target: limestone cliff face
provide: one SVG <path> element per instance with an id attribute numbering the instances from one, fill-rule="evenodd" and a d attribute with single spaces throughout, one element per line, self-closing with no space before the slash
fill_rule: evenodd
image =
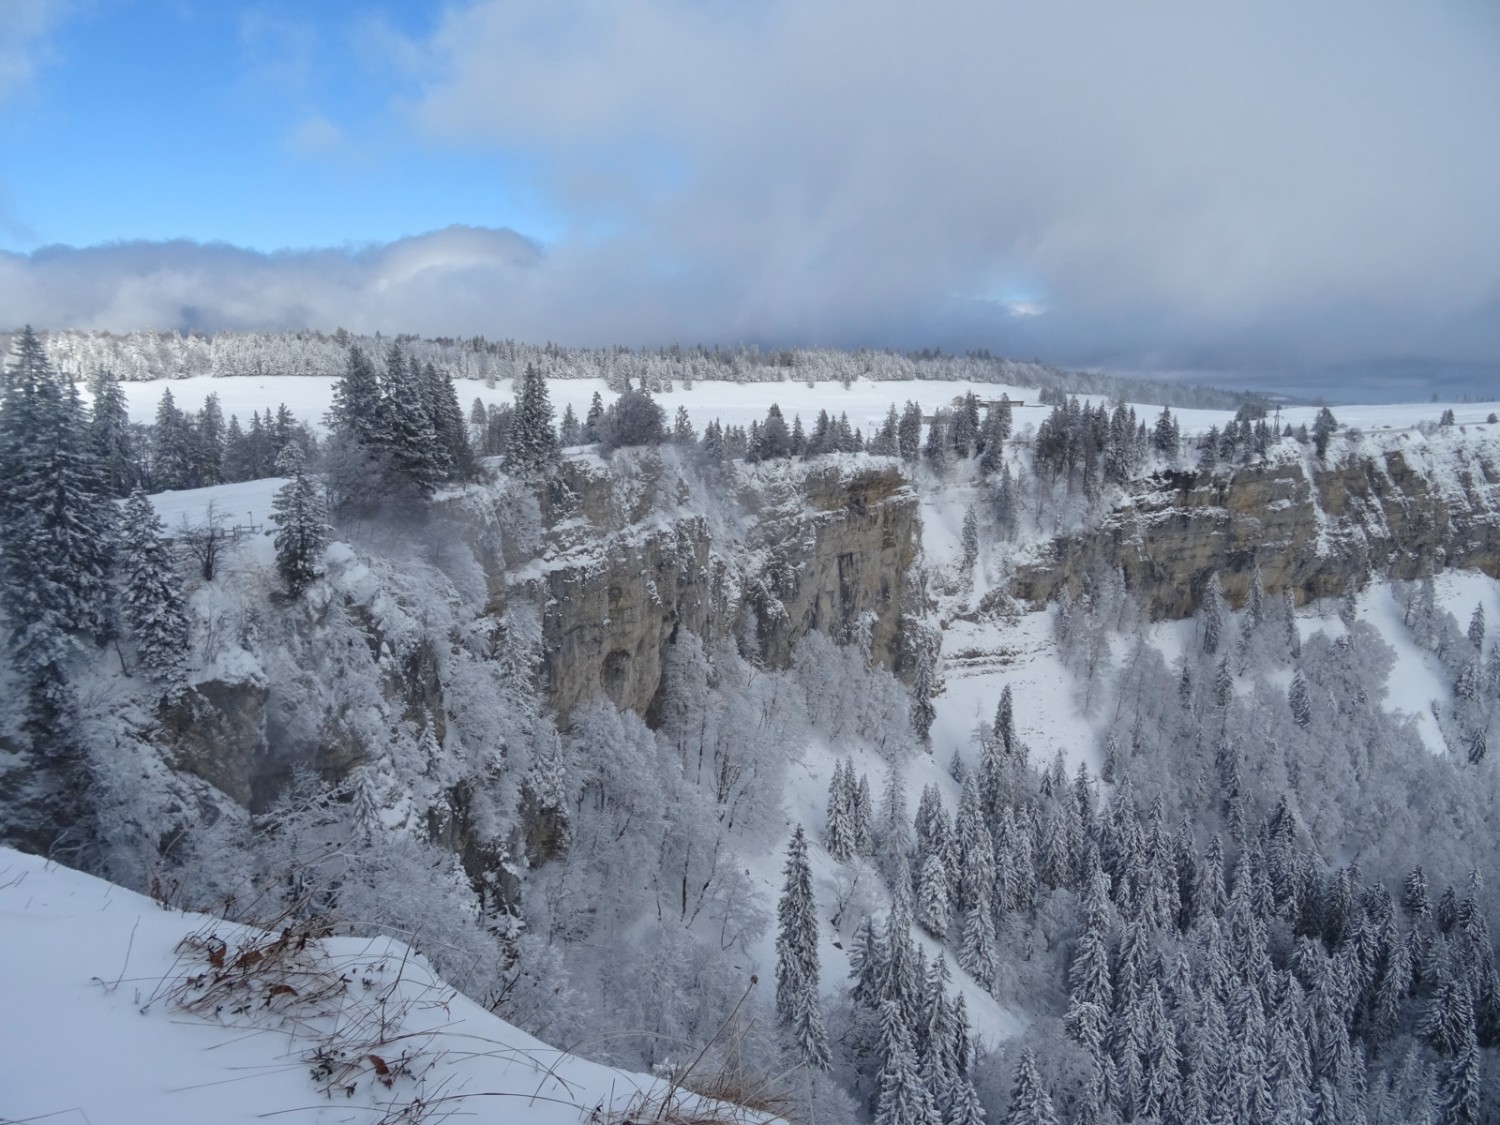
<path id="1" fill-rule="evenodd" d="M 796 642 L 813 629 L 842 637 L 860 625 L 868 630 L 875 659 L 894 667 L 900 631 L 900 592 L 920 544 L 916 499 L 894 466 L 842 463 L 735 469 L 708 483 L 683 470 L 671 450 L 626 452 L 609 465 L 590 459 L 569 459 L 549 485 L 539 487 L 535 554 L 496 543 L 487 554 L 493 610 L 519 599 L 532 599 L 541 613 L 542 687 L 561 717 L 586 700 L 601 696 L 651 719 L 667 647 L 678 630 L 691 631 L 708 643 L 731 636 L 773 668 L 788 664 Z"/>
<path id="2" fill-rule="evenodd" d="M 1218 573 L 1229 601 L 1242 603 L 1258 564 L 1268 592 L 1290 589 L 1298 602 L 1343 593 L 1351 580 L 1362 584 L 1373 571 L 1406 580 L 1445 566 L 1469 567 L 1500 577 L 1500 463 L 1489 446 L 1453 442 L 1345 454 L 1329 464 L 1298 460 L 1212 473 L 1165 473 L 1140 483 L 1093 528 L 1054 539 L 1044 561 L 1020 567 L 1012 586 L 1013 595 L 1036 603 L 1052 598 L 1066 585 L 1076 594 L 1088 572 L 1100 566 L 1118 567 L 1153 616 L 1175 618 L 1193 613 L 1212 574 Z"/>

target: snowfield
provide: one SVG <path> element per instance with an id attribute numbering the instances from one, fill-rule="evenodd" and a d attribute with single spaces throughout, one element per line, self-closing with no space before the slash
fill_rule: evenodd
<path id="1" fill-rule="evenodd" d="M 423 957 L 392 938 L 331 937 L 310 941 L 304 949 L 276 950 L 276 935 L 161 906 L 142 896 L 30 855 L 0 848 L 0 993 L 5 999 L 0 1055 L 0 1121 L 74 1121 L 91 1125 L 222 1125 L 269 1120 L 347 1122 L 477 1119 L 550 1125 L 623 1121 L 631 1107 L 658 1103 L 670 1093 L 664 1081 L 591 1063 L 544 1044 L 492 1015 L 435 976 Z M 684 1107 L 698 1103 L 694 1095 L 678 1093 Z M 765 1120 L 747 1111 L 732 1120 Z"/>
<path id="2" fill-rule="evenodd" d="M 855 380 L 848 387 L 832 382 L 737 383 L 720 381 L 701 381 L 653 396 L 671 419 L 682 405 L 698 430 L 711 420 L 747 427 L 751 421 L 763 420 L 770 405 L 776 402 L 789 422 L 797 414 L 809 430 L 820 409 L 835 417 L 844 412 L 868 437 L 885 417 L 890 405 L 916 401 L 928 415 L 972 390 L 982 402 L 1006 396 L 1024 405 L 1014 411 L 1015 432 L 1040 423 L 1051 409 L 1037 405 L 1037 389 L 989 383 L 924 380 L 877 381 Z M 193 378 L 122 383 L 132 422 L 152 421 L 163 390 L 170 389 L 179 410 L 197 411 L 208 394 L 218 394 L 225 417 L 236 414 L 245 426 L 251 414 L 285 404 L 295 417 L 321 432 L 336 380 L 313 376 Z M 1341 424 L 1369 431 L 1404 431 L 1423 424 L 1436 425 L 1445 410 L 1452 409 L 1459 425 L 1483 425 L 1490 413 L 1500 411 L 1500 403 L 1448 403 L 1343 405 L 1333 411 Z M 548 382 L 549 395 L 558 419 L 569 405 L 582 420 L 596 392 L 607 406 L 615 396 L 603 379 L 555 379 Z M 466 417 L 475 398 L 488 405 L 512 404 L 516 398 L 511 380 L 498 380 L 493 388 L 477 380 L 454 383 Z M 1200 434 L 1234 417 L 1230 410 L 1172 409 L 1184 435 Z M 1276 414 L 1283 425 L 1312 425 L 1318 407 L 1290 407 Z M 1149 422 L 1160 414 L 1160 406 L 1135 405 L 1138 419 Z M 1098 403 L 1102 397 L 1084 395 L 1079 400 Z"/>

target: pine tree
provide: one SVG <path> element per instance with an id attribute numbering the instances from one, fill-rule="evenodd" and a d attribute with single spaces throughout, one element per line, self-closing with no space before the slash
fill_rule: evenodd
<path id="1" fill-rule="evenodd" d="M 1217 654 L 1221 645 L 1224 626 L 1225 603 L 1218 575 L 1214 573 L 1210 579 L 1203 598 L 1201 611 L 1203 622 L 1202 650 L 1205 655 L 1213 656 Z"/>
<path id="2" fill-rule="evenodd" d="M 950 921 L 949 885 L 950 877 L 940 852 L 932 852 L 925 857 L 919 874 L 916 913 L 918 923 L 928 932 L 941 941 L 946 935 Z"/>
<path id="3" fill-rule="evenodd" d="M 469 441 L 468 431 L 450 374 L 446 371 L 441 372 L 429 361 L 422 366 L 421 376 L 424 404 L 432 422 L 437 443 L 435 464 L 445 479 L 469 480 L 475 472 L 474 454 Z"/>
<path id="4" fill-rule="evenodd" d="M 946 437 L 950 416 L 949 412 L 944 410 L 937 413 L 929 427 L 926 441 L 923 447 L 923 459 L 934 472 L 942 473 L 946 467 L 947 459 L 947 444 Z"/>
<path id="5" fill-rule="evenodd" d="M 959 964 L 980 986 L 988 990 L 993 988 L 996 953 L 996 937 L 990 888 L 982 887 L 966 914 L 961 946 L 958 958 Z"/>
<path id="6" fill-rule="evenodd" d="M 922 426 L 922 408 L 916 403 L 908 400 L 900 417 L 897 429 L 897 452 L 903 461 L 910 463 L 916 462 L 920 453 Z"/>
<path id="7" fill-rule="evenodd" d="M 1152 435 L 1152 446 L 1159 455 L 1169 460 L 1175 460 L 1179 452 L 1178 430 L 1169 409 L 1164 407 L 1155 424 Z"/>
<path id="8" fill-rule="evenodd" d="M 1299 669 L 1294 675 L 1288 691 L 1288 701 L 1293 719 L 1299 727 L 1306 728 L 1310 724 L 1312 715 L 1310 692 L 1305 678 Z"/>
<path id="9" fill-rule="evenodd" d="M 1472 1027 L 1465 1029 L 1452 1056 L 1439 1065 L 1436 1095 L 1437 1111 L 1434 1125 L 1477 1125 L 1482 1120 L 1481 1113 L 1484 1063 L 1477 1038 Z"/>
<path id="10" fill-rule="evenodd" d="M 151 475 L 153 487 L 158 490 L 176 490 L 192 487 L 193 448 L 194 440 L 187 420 L 176 405 L 170 388 L 164 388 L 158 405 L 152 436 L 152 456 Z"/>
<path id="11" fill-rule="evenodd" d="M 325 420 L 333 432 L 347 436 L 360 446 L 372 449 L 379 444 L 381 421 L 381 387 L 375 368 L 368 356 L 356 343 L 349 347 L 344 373 L 334 385 L 331 406 Z"/>
<path id="12" fill-rule="evenodd" d="M 1320 409 L 1311 428 L 1311 435 L 1316 454 L 1320 460 L 1325 457 L 1331 436 L 1338 429 L 1338 424 L 1330 410 L 1325 406 Z"/>
<path id="13" fill-rule="evenodd" d="M 1022 1051 L 1012 1091 L 1010 1108 L 1004 1120 L 1004 1125 L 1057 1125 L 1057 1119 L 1050 1096 L 1044 1086 L 1033 1053 L 1028 1049 Z"/>
<path id="14" fill-rule="evenodd" d="M 922 743 L 930 748 L 929 742 L 931 727 L 936 714 L 931 698 L 934 688 L 934 655 L 930 646 L 924 644 L 918 653 L 912 687 L 911 721 L 913 729 Z"/>
<path id="15" fill-rule="evenodd" d="M 1011 686 L 1008 682 L 1004 687 L 997 708 L 994 726 L 995 738 L 1006 757 L 1015 757 L 1018 747 L 1014 724 L 1014 704 Z"/>
<path id="16" fill-rule="evenodd" d="M 36 782 L 15 796 L 11 822 L 35 827 L 37 846 L 50 849 L 65 836 L 87 835 L 94 816 L 86 799 L 92 768 L 74 737 L 74 693 L 68 677 L 69 656 L 82 637 L 102 642 L 114 634 L 108 575 L 115 537 L 114 506 L 105 498 L 84 409 L 74 386 L 60 382 L 39 341 L 28 326 L 15 342 L 13 360 L 0 378 L 0 613 L 9 628 L 8 643 L 21 727 L 38 766 Z"/>
<path id="17" fill-rule="evenodd" d="M 111 635 L 108 574 L 113 556 L 115 510 L 103 494 L 102 477 L 81 402 L 72 384 L 62 385 L 35 336 L 26 328 L 17 343 L 15 364 L 6 372 L 0 404 L 0 605 L 11 626 L 12 654 L 18 669 L 33 686 L 58 682 L 68 638 L 84 634 L 102 642 Z"/>
<path id="18" fill-rule="evenodd" d="M 851 788 L 852 797 L 849 803 L 853 816 L 855 847 L 856 854 L 863 856 L 871 856 L 875 855 L 873 823 L 874 816 L 873 801 L 867 776 L 861 774 L 855 784 L 852 762 L 846 773 L 846 785 Z"/>
<path id="19" fill-rule="evenodd" d="M 181 584 L 163 540 L 164 527 L 152 504 L 140 490 L 132 493 L 124 508 L 121 524 L 119 560 L 120 598 L 126 630 L 134 640 L 143 667 L 159 682 L 173 686 L 182 680 L 189 629 L 183 603 Z"/>
<path id="20" fill-rule="evenodd" d="M 599 427 L 605 413 L 605 409 L 600 392 L 595 391 L 585 417 L 581 435 L 583 443 L 595 443 L 601 440 L 601 436 Z"/>
<path id="21" fill-rule="evenodd" d="M 106 495 L 118 498 L 127 496 L 136 483 L 139 473 L 126 400 L 119 380 L 110 372 L 100 370 L 90 381 L 92 404 L 90 431 L 93 454 L 99 465 L 100 485 Z"/>
<path id="22" fill-rule="evenodd" d="M 886 1000 L 880 1006 L 881 1031 L 878 1085 L 873 1125 L 939 1125 L 939 1119 L 919 1070 L 916 1055 L 912 1047 L 908 1021 L 897 1002 Z"/>
<path id="23" fill-rule="evenodd" d="M 850 791 L 846 781 L 846 770 L 852 772 L 852 763 L 845 761 L 836 765 L 829 790 L 825 836 L 825 846 L 830 855 L 839 862 L 847 862 L 854 856 L 856 840 L 853 810 L 850 806 Z"/>
<path id="24" fill-rule="evenodd" d="M 559 446 L 566 448 L 582 444 L 582 426 L 578 419 L 570 402 L 565 407 L 559 426 Z"/>
<path id="25" fill-rule="evenodd" d="M 975 508 L 971 505 L 966 510 L 962 526 L 961 543 L 961 568 L 967 572 L 972 571 L 977 561 L 979 546 L 977 514 Z"/>
<path id="26" fill-rule="evenodd" d="M 907 818 L 905 790 L 901 774 L 898 768 L 892 766 L 888 771 L 881 804 L 879 820 L 879 844 L 882 866 L 889 878 L 895 872 L 898 862 L 904 867 L 912 846 L 911 827 Z"/>
<path id="27" fill-rule="evenodd" d="M 223 465 L 225 430 L 225 422 L 217 393 L 212 393 L 207 396 L 197 418 L 192 453 L 192 479 L 196 486 L 203 487 L 223 483 Z"/>
<path id="28" fill-rule="evenodd" d="M 828 1046 L 822 1023 L 818 998 L 818 976 L 817 927 L 805 838 L 802 827 L 798 825 L 792 837 L 784 870 L 785 882 L 778 908 L 777 958 L 776 971 L 777 990 L 776 1007 L 778 1022 L 804 1064 L 815 1069 L 826 1070 L 829 1065 Z"/>
<path id="29" fill-rule="evenodd" d="M 414 370 L 399 345 L 393 345 L 388 355 L 377 421 L 377 446 L 387 475 L 386 490 L 399 502 L 421 501 L 429 498 L 444 475 L 444 463 L 438 451 L 437 434 L 423 399 L 419 373 Z M 284 445 L 277 443 L 277 457 Z"/>
<path id="30" fill-rule="evenodd" d="M 674 443 L 685 448 L 694 445 L 698 439 L 690 417 L 685 406 L 679 405 L 674 419 L 673 434 L 672 439 Z"/>
<path id="31" fill-rule="evenodd" d="M 316 482 L 308 473 L 300 445 L 294 442 L 287 445 L 277 463 L 277 471 L 291 479 L 278 490 L 273 500 L 270 521 L 279 527 L 274 539 L 277 568 L 292 598 L 296 598 L 322 574 L 318 564 L 328 541 L 328 529 L 324 507 Z"/>

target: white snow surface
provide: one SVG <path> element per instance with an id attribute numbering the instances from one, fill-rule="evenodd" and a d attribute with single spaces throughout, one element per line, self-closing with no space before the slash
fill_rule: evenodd
<path id="1" fill-rule="evenodd" d="M 924 380 L 879 381 L 855 380 L 847 389 L 837 383 L 697 381 L 690 390 L 679 385 L 653 396 L 671 417 L 684 405 L 698 430 L 711 420 L 748 427 L 750 422 L 763 420 L 770 405 L 776 402 L 789 422 L 797 414 L 809 429 L 820 408 L 835 416 L 847 412 L 852 425 L 862 428 L 867 436 L 882 422 L 890 406 L 915 400 L 928 415 L 972 390 L 981 401 L 999 399 L 1003 393 L 1023 405 L 1013 413 L 1016 432 L 1040 423 L 1051 409 L 1037 405 L 1037 389 L 989 383 Z M 132 422 L 152 422 L 163 390 L 170 389 L 178 409 L 196 412 L 210 393 L 217 394 L 225 417 L 236 414 L 245 426 L 251 414 L 285 404 L 296 418 L 321 431 L 336 379 L 314 376 L 193 378 L 122 383 Z M 1405 431 L 1422 424 L 1436 424 L 1445 410 L 1452 409 L 1459 425 L 1483 424 L 1490 413 L 1500 411 L 1500 403 L 1445 402 L 1339 406 L 1333 410 L 1339 423 L 1369 431 Z M 570 404 L 581 421 L 596 391 L 607 406 L 616 396 L 602 379 L 553 379 L 548 382 L 549 397 L 558 418 Z M 515 396 L 511 380 L 499 380 L 493 389 L 481 381 L 457 381 L 456 390 L 466 417 L 475 397 L 487 404 L 513 404 Z M 1202 433 L 1229 420 L 1234 412 L 1222 410 L 1172 409 L 1184 435 Z M 1311 424 L 1319 408 L 1299 406 L 1282 409 L 1278 417 L 1283 425 Z M 1161 412 L 1159 406 L 1135 404 L 1137 418 L 1149 424 Z M 1096 403 L 1102 396 L 1084 396 L 1079 399 Z"/>
<path id="2" fill-rule="evenodd" d="M 424 958 L 393 938 L 329 937 L 308 944 L 285 979 L 300 986 L 300 995 L 255 991 L 249 1011 L 192 1011 L 179 1001 L 200 994 L 184 981 L 216 972 L 192 940 L 217 936 L 227 943 L 230 976 L 244 941 L 268 942 L 272 935 L 174 909 L 92 877 L 10 849 L 0 849 L 0 995 L 0 1120 L 105 1125 L 195 1125 L 266 1121 L 368 1122 L 397 1119 L 400 1106 L 425 1104 L 432 1121 L 456 1117 L 544 1125 L 578 1125 L 599 1107 L 605 1120 L 621 1120 L 634 1096 L 661 1097 L 663 1081 L 581 1060 L 521 1032 L 456 992 L 433 974 Z M 333 1081 L 312 1076 L 318 1049 L 340 1051 L 347 1062 Z M 376 1060 L 389 1071 L 390 1085 L 382 1083 Z M 314 1000 L 314 981 L 328 990 Z"/>

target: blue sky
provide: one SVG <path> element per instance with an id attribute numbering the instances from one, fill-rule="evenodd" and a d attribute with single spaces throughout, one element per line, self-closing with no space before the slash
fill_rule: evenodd
<path id="1" fill-rule="evenodd" d="M 1077 365 L 1197 375 L 1219 381 L 1422 393 L 1428 385 L 1500 392 L 1500 6 L 1489 0 L 1265 0 L 1229 8 L 1188 0 L 942 0 L 918 7 L 900 0 L 547 0 L 355 3 L 350 0 L 4 0 L 0 5 L 0 308 L 42 326 L 99 328 L 336 327 L 640 345 L 684 341 L 971 347 Z"/>
<path id="2" fill-rule="evenodd" d="M 36 78 L 12 96 L 3 116 L 7 197 L 0 248 L 25 252 L 53 242 L 78 246 L 128 239 L 191 239 L 229 243 L 262 251 L 384 242 L 460 223 L 521 230 L 533 237 L 557 237 L 562 216 L 536 189 L 524 155 L 483 147 L 426 144 L 390 110 L 407 76 L 393 57 L 394 37 L 431 33 L 434 5 L 418 3 L 376 5 L 348 2 L 230 4 L 200 0 L 79 0 L 57 8 Z"/>

